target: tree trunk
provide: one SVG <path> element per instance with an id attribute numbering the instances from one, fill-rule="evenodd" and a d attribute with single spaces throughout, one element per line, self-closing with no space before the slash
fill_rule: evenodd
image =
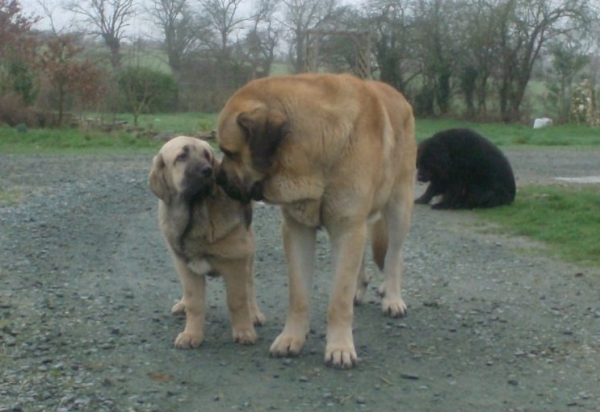
<path id="1" fill-rule="evenodd" d="M 436 91 L 436 94 L 438 106 L 442 115 L 447 114 L 449 110 L 450 106 L 451 89 L 450 84 L 451 72 L 450 68 L 447 66 L 442 69 L 438 75 Z"/>

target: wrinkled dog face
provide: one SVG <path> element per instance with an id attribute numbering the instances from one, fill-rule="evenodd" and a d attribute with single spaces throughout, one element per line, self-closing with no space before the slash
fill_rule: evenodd
<path id="1" fill-rule="evenodd" d="M 226 192 L 229 196 L 242 202 L 248 202 L 252 200 L 264 200 L 262 189 L 262 180 L 266 178 L 272 170 L 275 163 L 277 151 L 284 139 L 290 132 L 289 122 L 281 112 L 260 106 L 253 109 L 229 114 L 222 117 L 219 122 L 218 139 L 220 147 L 224 155 L 216 181 Z"/>
<path id="2" fill-rule="evenodd" d="M 218 165 L 211 148 L 207 142 L 187 136 L 180 136 L 172 139 L 163 146 L 153 161 L 153 165 L 149 178 L 149 185 L 154 194 L 165 202 L 177 196 L 189 202 L 210 194 L 214 188 L 216 169 Z"/>

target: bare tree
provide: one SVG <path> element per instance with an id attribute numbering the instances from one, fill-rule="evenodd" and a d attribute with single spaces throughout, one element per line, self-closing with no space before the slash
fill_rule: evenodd
<path id="1" fill-rule="evenodd" d="M 221 61 L 224 62 L 229 58 L 233 48 L 232 43 L 231 36 L 242 29 L 244 23 L 249 21 L 253 18 L 251 14 L 243 12 L 240 7 L 244 0 L 199 0 L 202 7 L 202 11 L 208 19 L 210 28 L 214 31 L 215 35 L 214 50 Z"/>
<path id="2" fill-rule="evenodd" d="M 500 66 L 499 92 L 501 116 L 503 121 L 511 121 L 518 120 L 520 116 L 520 108 L 534 65 L 547 42 L 556 37 L 580 28 L 590 23 L 592 13 L 589 0 L 567 0 L 560 2 L 550 2 L 546 0 L 500 0 L 497 9 L 497 13 L 500 18 L 499 31 Z"/>
<path id="3" fill-rule="evenodd" d="M 67 98 L 71 95 L 75 95 L 83 102 L 93 102 L 98 100 L 101 92 L 101 81 L 104 73 L 97 69 L 93 61 L 80 57 L 85 48 L 78 43 L 75 34 L 57 34 L 45 42 L 44 47 L 39 56 L 39 64 L 53 90 L 53 94 L 57 113 L 56 126 L 62 126 L 65 112 L 67 108 Z"/>
<path id="4" fill-rule="evenodd" d="M 82 103 L 93 103 L 99 100 L 102 90 L 101 83 L 103 79 L 103 74 L 92 60 L 85 56 L 85 49 L 82 43 L 80 34 L 72 31 L 66 32 L 66 29 L 73 29 L 69 23 L 61 31 L 56 27 L 53 8 L 44 0 L 38 0 L 38 4 L 44 12 L 51 26 L 51 32 L 43 42 L 43 46 L 38 54 L 38 65 L 44 74 L 48 83 L 52 88 L 53 105 L 57 110 L 56 126 L 62 126 L 69 96 L 78 97 Z"/>
<path id="5" fill-rule="evenodd" d="M 461 14 L 463 22 L 458 37 L 459 51 L 458 51 L 460 70 L 460 83 L 467 108 L 467 113 L 471 116 L 487 116 L 487 98 L 489 90 L 489 81 L 497 65 L 498 55 L 498 46 L 497 37 L 499 20 L 494 0 L 466 0 L 462 6 L 465 11 Z"/>
<path id="6" fill-rule="evenodd" d="M 424 83 L 421 93 L 422 99 L 419 110 L 421 114 L 433 115 L 437 109 L 442 114 L 446 114 L 450 107 L 451 91 L 451 82 L 455 64 L 457 43 L 455 34 L 459 31 L 456 26 L 458 12 L 460 8 L 455 0 L 417 0 L 413 9 L 414 19 L 414 26 L 419 31 L 415 34 L 417 46 L 417 53 L 421 63 Z"/>
<path id="7" fill-rule="evenodd" d="M 245 60 L 246 56 L 242 51 L 243 47 L 242 43 L 243 33 L 256 11 L 245 10 L 241 7 L 244 0 L 200 0 L 202 18 L 206 19 L 210 36 L 202 38 L 203 43 L 209 48 L 209 52 L 200 58 L 204 67 L 210 67 L 207 77 L 212 77 L 211 87 L 214 93 L 214 105 L 222 105 L 229 94 L 242 84 L 249 80 L 250 74 Z"/>
<path id="8" fill-rule="evenodd" d="M 335 20 L 336 12 L 338 8 L 338 0 L 282 0 L 284 7 L 284 17 L 283 24 L 289 30 L 290 53 L 293 63 L 294 70 L 296 73 L 304 71 L 306 60 L 305 52 L 306 50 L 305 37 L 308 30 L 324 27 L 329 22 Z"/>
<path id="9" fill-rule="evenodd" d="M 26 15 L 23 11 L 20 2 L 16 0 L 0 0 L 0 123 L 5 122 L 12 125 L 27 121 L 29 116 L 28 106 L 34 103 L 37 96 L 37 90 L 34 73 L 37 42 L 32 28 L 40 18 Z"/>
<path id="10" fill-rule="evenodd" d="M 155 26 L 161 30 L 162 38 L 167 56 L 169 66 L 177 78 L 180 77 L 183 64 L 183 61 L 190 52 L 197 41 L 202 35 L 201 33 L 206 29 L 207 23 L 200 21 L 191 9 L 189 0 L 153 0 L 152 5 L 148 10 Z"/>
<path id="11" fill-rule="evenodd" d="M 558 122 L 565 122 L 569 120 L 570 106 L 570 98 L 572 94 L 572 86 L 576 76 L 579 73 L 590 63 L 590 55 L 591 45 L 586 38 L 581 36 L 581 33 L 573 33 L 574 35 L 567 35 L 553 41 L 549 49 L 552 55 L 552 74 L 555 80 L 547 85 L 550 92 L 550 101 L 554 100 Z"/>
<path id="12" fill-rule="evenodd" d="M 89 33 L 101 36 L 110 51 L 110 59 L 112 67 L 117 70 L 120 66 L 120 49 L 122 40 L 125 35 L 125 29 L 130 25 L 130 20 L 133 16 L 135 12 L 135 0 L 86 0 L 84 1 L 73 1 L 67 8 L 77 14 L 82 16 L 87 23 L 93 28 Z"/>
<path id="13" fill-rule="evenodd" d="M 280 0 L 258 0 L 255 7 L 257 11 L 252 20 L 252 25 L 246 36 L 245 43 L 247 50 L 248 59 L 251 66 L 251 77 L 254 78 L 269 75 L 275 55 L 275 50 L 279 41 L 281 30 L 276 24 L 273 17 L 277 9 L 278 4 Z"/>
<path id="14" fill-rule="evenodd" d="M 414 64 L 412 64 L 412 48 L 414 33 L 412 29 L 412 14 L 405 3 L 392 0 L 369 0 L 365 5 L 364 15 L 368 23 L 368 28 L 374 33 L 374 54 L 380 74 L 380 79 L 395 87 L 400 91 L 405 92 L 409 83 L 418 73 Z"/>

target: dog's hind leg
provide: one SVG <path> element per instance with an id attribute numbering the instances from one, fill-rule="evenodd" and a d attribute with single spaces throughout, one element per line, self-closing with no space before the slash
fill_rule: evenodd
<path id="1" fill-rule="evenodd" d="M 400 317 L 406 315 L 407 307 L 401 296 L 401 289 L 403 266 L 403 259 L 402 248 L 409 231 L 413 203 L 412 198 L 412 188 L 409 184 L 404 187 L 398 187 L 391 197 L 384 211 L 384 217 L 387 224 L 388 242 L 388 246 L 383 268 L 384 276 L 384 281 L 379 290 L 382 297 L 382 311 L 385 315 L 393 317 Z"/>
<path id="2" fill-rule="evenodd" d="M 382 217 L 374 223 L 371 229 L 371 242 L 372 248 L 373 258 L 376 264 L 380 271 L 383 271 L 385 261 L 385 257 L 387 252 L 388 246 L 388 241 L 387 224 L 384 218 Z"/>
<path id="3" fill-rule="evenodd" d="M 368 272 L 367 274 L 366 267 L 366 250 L 363 255 L 358 277 L 357 276 L 356 290 L 354 298 L 354 304 L 359 305 L 363 304 L 368 286 L 370 281 L 370 276 Z"/>
<path id="4" fill-rule="evenodd" d="M 370 231 L 371 245 L 373 258 L 380 271 L 383 271 L 384 261 L 388 245 L 388 241 L 386 224 L 382 216 L 370 226 Z M 365 251 L 359 273 L 354 301 L 355 306 L 363 303 L 368 286 L 371 279 L 370 275 L 366 270 L 366 253 Z"/>
<path id="5" fill-rule="evenodd" d="M 432 209 L 441 210 L 470 208 L 468 205 L 468 196 L 469 190 L 462 181 L 458 181 L 448 185 L 439 202 L 431 206 Z"/>
<path id="6" fill-rule="evenodd" d="M 503 187 L 498 185 L 488 188 L 477 188 L 477 191 L 474 190 L 473 203 L 473 207 L 490 208 L 509 204 L 513 201 L 513 196 Z"/>

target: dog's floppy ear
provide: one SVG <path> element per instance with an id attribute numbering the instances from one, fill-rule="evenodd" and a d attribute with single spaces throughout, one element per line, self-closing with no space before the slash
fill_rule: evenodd
<path id="1" fill-rule="evenodd" d="M 289 121 L 284 114 L 276 110 L 271 110 L 267 108 L 258 108 L 254 110 L 240 113 L 237 118 L 237 122 L 244 132 L 248 143 L 251 154 L 253 168 L 259 172 L 265 172 L 271 167 L 276 151 L 286 136 L 290 131 Z"/>
<path id="2" fill-rule="evenodd" d="M 162 200 L 166 200 L 168 196 L 168 189 L 164 177 L 165 162 L 161 154 L 159 154 L 154 157 L 153 161 L 153 165 L 149 175 L 149 186 L 151 190 L 158 198 Z"/>

